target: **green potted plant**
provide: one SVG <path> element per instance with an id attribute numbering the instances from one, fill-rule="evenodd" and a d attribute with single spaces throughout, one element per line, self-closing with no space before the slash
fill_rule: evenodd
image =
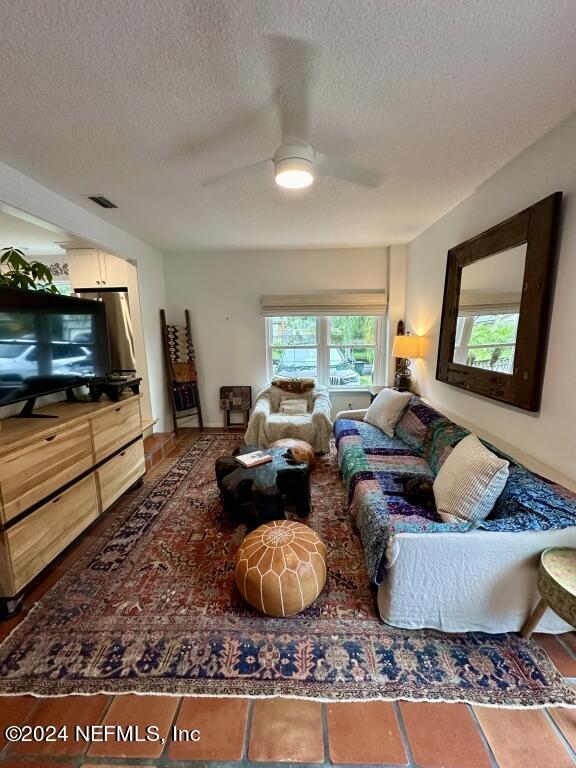
<path id="1" fill-rule="evenodd" d="M 0 250 L 0 287 L 8 287 L 57 294 L 61 293 L 55 284 L 54 286 L 51 270 L 45 265 L 37 261 L 28 261 L 24 253 L 19 249 L 11 247 Z"/>

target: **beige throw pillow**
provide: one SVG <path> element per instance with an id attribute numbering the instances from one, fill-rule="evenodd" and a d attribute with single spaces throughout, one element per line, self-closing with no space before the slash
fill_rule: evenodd
<path id="1" fill-rule="evenodd" d="M 503 490 L 509 474 L 509 462 L 488 450 L 475 435 L 471 434 L 459 442 L 447 457 L 434 482 L 433 489 L 437 511 L 443 521 L 453 523 L 465 521 L 478 522 L 485 519 L 492 510 L 496 501 Z"/>
<path id="2" fill-rule="evenodd" d="M 306 414 L 308 411 L 308 404 L 306 399 L 298 399 L 293 397 L 291 398 L 282 397 L 279 408 L 279 412 L 288 415 L 297 415 Z"/>
<path id="3" fill-rule="evenodd" d="M 400 418 L 408 403 L 411 398 L 411 392 L 399 392 L 393 389 L 383 389 L 376 397 L 368 409 L 363 420 L 379 428 L 389 436 L 393 437 L 396 424 Z"/>

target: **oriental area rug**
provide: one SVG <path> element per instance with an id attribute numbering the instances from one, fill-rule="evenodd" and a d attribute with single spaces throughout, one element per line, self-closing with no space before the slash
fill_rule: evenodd
<path id="1" fill-rule="evenodd" d="M 382 623 L 377 615 L 360 542 L 349 515 L 347 501 L 333 454 L 319 459 L 312 473 L 312 513 L 305 522 L 315 529 L 327 546 L 328 580 L 318 600 L 305 611 L 290 618 L 270 618 L 256 612 L 243 601 L 235 586 L 234 557 L 247 529 L 224 516 L 213 467 L 217 456 L 231 453 L 241 439 L 236 434 L 200 433 L 160 476 L 146 484 L 96 542 L 34 608 L 0 647 L 0 694 L 65 695 L 69 694 L 120 693 L 258 697 L 287 696 L 329 701 L 393 699 L 463 702 L 506 707 L 529 707 L 576 704 L 575 695 L 537 644 L 516 635 L 444 634 L 436 631 L 395 629 Z"/>

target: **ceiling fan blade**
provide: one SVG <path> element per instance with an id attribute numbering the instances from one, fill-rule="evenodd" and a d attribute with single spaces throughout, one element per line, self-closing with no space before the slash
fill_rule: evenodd
<path id="1" fill-rule="evenodd" d="M 187 136 L 176 144 L 170 155 L 171 159 L 182 160 L 192 160 L 199 156 L 224 149 L 237 143 L 239 138 L 245 136 L 253 134 L 263 126 L 272 125 L 272 105 L 268 103 L 257 107 L 232 110 L 223 117 L 221 125 L 202 134 Z"/>
<path id="2" fill-rule="evenodd" d="M 376 188 L 380 186 L 384 178 L 384 174 L 377 169 L 369 168 L 351 163 L 344 160 L 337 159 L 332 156 L 327 156 L 320 153 L 316 153 L 317 164 L 321 174 L 356 184 L 356 185 L 369 188 Z"/>
<path id="3" fill-rule="evenodd" d="M 265 166 L 273 160 L 269 158 L 253 163 L 238 167 L 224 173 L 206 179 L 202 182 L 202 186 L 207 187 L 216 185 L 248 175 L 254 170 Z"/>
<path id="4" fill-rule="evenodd" d="M 314 61 L 317 51 L 317 47 L 301 39 L 277 35 L 270 35 L 271 53 L 273 77 L 277 87 L 276 96 L 279 112 L 282 144 L 296 143 L 308 140 L 310 111 L 309 106 L 309 90 L 312 79 Z"/>

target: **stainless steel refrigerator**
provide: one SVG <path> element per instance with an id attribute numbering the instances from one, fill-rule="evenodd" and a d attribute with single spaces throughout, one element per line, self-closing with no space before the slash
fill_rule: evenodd
<path id="1" fill-rule="evenodd" d="M 136 365 L 133 328 L 130 313 L 128 290 L 115 288 L 111 289 L 84 289 L 75 292 L 79 297 L 103 302 L 106 309 L 106 319 L 110 360 L 110 372 L 127 374 L 136 372 Z"/>

